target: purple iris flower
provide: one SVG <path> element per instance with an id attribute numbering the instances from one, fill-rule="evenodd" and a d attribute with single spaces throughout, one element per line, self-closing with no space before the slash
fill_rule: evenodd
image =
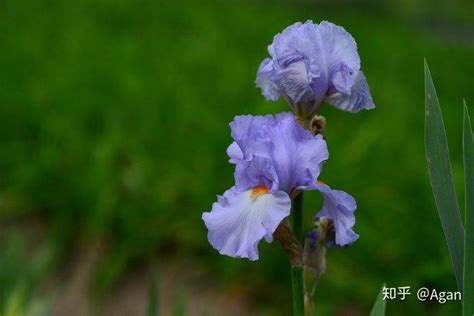
<path id="1" fill-rule="evenodd" d="M 375 105 L 372 99 L 366 79 L 360 68 L 360 61 L 355 40 L 344 28 L 326 21 L 316 24 L 311 21 L 307 21 L 303 24 L 299 22 L 288 27 L 274 37 L 273 43 L 267 48 L 271 58 L 266 58 L 261 64 L 257 73 L 256 83 L 267 100 L 277 101 L 281 96 L 286 99 L 290 106 L 297 115 L 304 117 L 314 114 L 318 109 L 322 102 L 326 102 L 342 110 L 355 113 L 363 109 L 373 109 Z"/>
<path id="2" fill-rule="evenodd" d="M 302 128 L 291 113 L 282 113 L 275 116 L 237 116 L 230 125 L 234 141 L 227 150 L 231 163 L 235 164 L 235 185 L 224 193 L 213 205 L 211 211 L 203 213 L 202 217 L 208 230 L 208 240 L 221 254 L 253 260 L 258 260 L 258 244 L 261 239 L 272 242 L 274 233 L 280 223 L 290 214 L 291 206 L 290 196 L 298 190 L 320 190 L 326 198 L 320 215 L 330 217 L 335 221 L 336 235 L 336 244 L 345 245 L 356 240 L 358 236 L 351 230 L 355 222 L 354 213 L 356 206 L 354 199 L 341 191 L 332 190 L 327 186 L 317 182 L 324 161 L 328 159 L 328 153 L 326 143 L 321 135 L 314 136 L 308 131 Z"/>

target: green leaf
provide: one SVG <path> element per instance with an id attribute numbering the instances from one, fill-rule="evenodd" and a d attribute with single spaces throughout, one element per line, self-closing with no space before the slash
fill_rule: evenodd
<path id="1" fill-rule="evenodd" d="M 428 66 L 425 59 L 425 140 L 426 155 L 433 193 L 451 258 L 453 265 L 456 279 L 459 290 L 462 291 L 463 269 L 464 237 L 464 230 L 463 226 L 452 175 L 447 140 L 441 111 L 435 89 Z"/>
<path id="2" fill-rule="evenodd" d="M 383 298 L 383 288 L 385 288 L 385 285 L 384 285 L 379 293 L 377 298 L 373 306 L 370 316 L 384 316 L 385 314 L 386 306 L 386 302 Z"/>
<path id="3" fill-rule="evenodd" d="M 470 316 L 474 315 L 474 144 L 471 123 L 467 106 L 464 100 L 463 148 L 464 156 L 465 190 L 465 232 L 464 285 L 463 306 L 464 316 Z"/>

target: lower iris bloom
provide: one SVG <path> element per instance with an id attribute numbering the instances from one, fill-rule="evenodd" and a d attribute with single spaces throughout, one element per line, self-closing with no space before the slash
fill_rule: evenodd
<path id="1" fill-rule="evenodd" d="M 280 223 L 291 213 L 291 198 L 301 190 L 320 190 L 324 196 L 323 209 L 315 216 L 326 216 L 334 221 L 336 244 L 343 246 L 355 241 L 359 236 L 351 230 L 355 222 L 354 212 L 356 208 L 355 200 L 349 195 L 341 191 L 333 190 L 326 185 L 317 181 L 321 171 L 323 162 L 329 158 L 326 143 L 321 135 L 313 135 L 298 124 L 294 116 L 289 113 L 282 113 L 275 116 L 237 116 L 231 124 L 231 133 L 234 140 L 227 150 L 231 163 L 235 164 L 235 185 L 224 193 L 213 205 L 211 211 L 203 213 L 202 217 L 208 230 L 208 239 L 212 246 L 222 254 L 234 257 L 256 260 L 259 258 L 258 249 L 258 242 L 263 239 L 272 243 L 274 233 Z"/>

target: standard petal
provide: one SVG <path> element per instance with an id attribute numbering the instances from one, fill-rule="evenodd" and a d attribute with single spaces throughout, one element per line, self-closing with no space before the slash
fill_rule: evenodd
<path id="1" fill-rule="evenodd" d="M 280 93 L 278 87 L 275 83 L 274 78 L 274 72 L 273 61 L 267 57 L 265 60 L 263 60 L 257 72 L 256 83 L 257 87 L 261 88 L 262 93 L 267 101 L 277 101 L 280 96 Z"/>
<path id="2" fill-rule="evenodd" d="M 354 113 L 358 112 L 363 109 L 372 109 L 376 107 L 371 96 L 368 84 L 364 75 L 360 70 L 354 79 L 354 83 L 351 89 L 350 94 L 346 94 L 338 92 L 334 93 L 325 99 L 326 102 L 342 110 Z"/>
<path id="3" fill-rule="evenodd" d="M 240 149 L 242 154 L 242 160 L 249 161 L 254 155 L 265 151 L 268 144 L 267 140 L 262 135 L 262 126 L 270 125 L 273 124 L 274 120 L 272 115 L 259 116 L 245 115 L 236 116 L 230 124 L 231 130 L 231 135 L 237 145 Z M 237 163 L 239 159 L 237 159 L 240 155 L 234 145 L 230 145 L 232 146 L 228 152 L 232 163 Z"/>
<path id="4" fill-rule="evenodd" d="M 357 52 L 357 46 L 355 41 L 351 35 L 342 27 L 326 21 L 322 21 L 317 28 L 319 38 L 320 52 L 326 62 L 329 72 L 332 73 L 339 70 L 341 64 L 344 64 L 347 68 L 352 70 L 355 72 L 359 71 L 360 67 L 360 58 Z"/>
<path id="5" fill-rule="evenodd" d="M 268 241 L 272 241 L 272 235 L 282 220 L 290 214 L 291 205 L 291 201 L 289 197 L 285 192 L 279 191 L 275 193 L 270 193 L 267 189 L 257 188 L 240 192 L 231 187 L 213 206 L 211 212 L 207 212 L 203 213 L 202 217 L 208 230 L 208 239 L 211 245 L 223 255 L 239 258 L 247 258 L 253 261 L 259 259 L 258 248 L 258 244 L 260 240 L 264 238 Z"/>
<path id="6" fill-rule="evenodd" d="M 311 79 L 308 75 L 308 71 L 304 60 L 300 59 L 291 63 L 284 67 L 278 67 L 275 73 L 276 82 L 280 88 L 284 93 L 287 96 L 295 103 L 313 100 L 315 97 L 312 89 L 309 84 Z"/>
<path id="7" fill-rule="evenodd" d="M 309 189 L 314 188 L 314 184 L 321 171 L 321 165 L 328 157 L 328 153 L 326 143 L 321 135 L 314 136 L 298 124 L 293 115 L 289 113 L 281 113 L 276 116 L 277 124 L 266 129 L 265 131 L 271 142 L 272 146 L 269 154 L 271 158 L 278 177 L 279 185 L 279 189 L 289 193 L 295 189 Z"/>
<path id="8" fill-rule="evenodd" d="M 237 116 L 231 124 L 233 137 L 235 141 L 227 150 L 230 157 L 230 162 L 236 165 L 234 176 L 236 181 L 236 187 L 240 192 L 257 186 L 265 186 L 273 192 L 281 190 L 290 193 L 296 189 L 314 189 L 316 180 L 321 171 L 322 163 L 329 157 L 326 143 L 321 135 L 313 135 L 299 124 L 291 113 L 281 113 L 274 116 Z"/>
<path id="9" fill-rule="evenodd" d="M 324 196 L 324 200 L 322 208 L 320 212 L 316 214 L 317 218 L 324 216 L 332 219 L 335 231 L 335 242 L 337 245 L 344 246 L 352 243 L 357 240 L 359 236 L 352 229 L 355 223 L 355 218 L 354 213 L 357 207 L 355 199 L 350 195 L 342 191 L 337 190 L 333 190 L 328 186 L 326 184 L 318 183 L 316 187 Z"/>
<path id="10" fill-rule="evenodd" d="M 234 175 L 236 183 L 235 188 L 240 191 L 244 191 L 256 187 L 263 186 L 270 189 L 273 192 L 278 191 L 279 183 L 278 176 L 271 160 L 268 158 L 258 156 L 254 156 L 250 161 L 237 164 Z"/>

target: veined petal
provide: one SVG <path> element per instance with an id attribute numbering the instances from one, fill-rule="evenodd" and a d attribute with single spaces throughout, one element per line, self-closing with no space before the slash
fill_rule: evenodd
<path id="1" fill-rule="evenodd" d="M 355 218 L 354 213 L 357 207 L 355 199 L 350 195 L 342 191 L 337 190 L 333 190 L 325 184 L 318 182 L 316 188 L 324 195 L 324 200 L 322 208 L 320 212 L 316 214 L 317 218 L 324 216 L 332 219 L 335 231 L 335 244 L 342 246 L 350 244 L 357 240 L 359 236 L 352 229 L 355 223 Z"/>
<path id="2" fill-rule="evenodd" d="M 308 101 L 314 99 L 315 97 L 314 93 L 309 84 L 310 83 L 310 79 L 308 75 L 308 71 L 304 60 L 301 60 L 294 62 L 285 67 L 279 67 L 275 73 L 275 78 L 278 85 L 285 94 L 295 103 L 299 102 Z"/>
<path id="3" fill-rule="evenodd" d="M 274 127 L 268 128 L 265 131 L 272 143 L 271 151 L 269 153 L 278 176 L 279 185 L 279 189 L 289 193 L 295 189 L 314 189 L 314 184 L 321 171 L 321 167 L 323 162 L 328 159 L 328 152 L 326 143 L 321 135 L 314 136 L 308 131 L 301 127 L 290 113 L 279 113 L 275 118 L 277 123 Z"/>
<path id="4" fill-rule="evenodd" d="M 236 169 L 234 175 L 236 183 L 235 188 L 240 191 L 244 191 L 256 187 L 263 186 L 270 189 L 273 192 L 279 191 L 279 180 L 271 160 L 268 158 L 258 156 L 254 156 L 249 162 L 242 162 L 236 165 Z"/>
<path id="5" fill-rule="evenodd" d="M 262 62 L 257 72 L 256 83 L 257 87 L 261 88 L 262 93 L 267 101 L 277 101 L 280 95 L 278 87 L 274 82 L 274 72 L 273 61 L 269 58 L 265 58 Z"/>
<path id="6" fill-rule="evenodd" d="M 319 25 L 317 29 L 319 37 L 320 52 L 324 57 L 327 66 L 330 73 L 339 70 L 341 63 L 343 63 L 347 68 L 357 72 L 360 68 L 360 58 L 357 52 L 357 46 L 355 41 L 351 35 L 342 27 L 326 21 L 322 21 Z"/>
<path id="7" fill-rule="evenodd" d="M 362 71 L 359 71 L 355 78 L 351 89 L 350 94 L 346 94 L 338 92 L 334 93 L 326 98 L 326 102 L 342 110 L 354 113 L 358 112 L 363 109 L 371 109 L 375 108 L 366 79 Z"/>
<path id="8" fill-rule="evenodd" d="M 265 238 L 268 242 L 272 242 L 272 237 L 274 232 L 282 220 L 290 214 L 291 205 L 291 201 L 289 197 L 285 192 L 279 191 L 271 194 L 266 188 L 258 187 L 253 189 L 241 192 L 232 188 L 225 192 L 223 196 L 218 198 L 218 201 L 214 203 L 211 212 L 204 212 L 202 217 L 208 230 L 208 239 L 211 245 L 223 255 L 239 258 L 247 258 L 253 261 L 259 259 L 258 248 L 258 244 L 261 239 Z"/>
<path id="9" fill-rule="evenodd" d="M 309 20 L 304 23 L 296 23 L 286 28 L 274 37 L 272 44 L 267 48 L 271 58 L 264 59 L 257 74 L 257 83 L 267 100 L 277 100 L 280 95 L 284 97 L 289 104 L 291 109 L 301 116 L 310 116 L 318 109 L 323 101 L 328 97 L 328 103 L 332 104 L 341 109 L 351 112 L 356 112 L 363 108 L 370 109 L 374 107 L 365 79 L 360 72 L 360 58 L 357 51 L 357 45 L 354 39 L 344 28 L 326 21 L 316 24 Z"/>
<path id="10" fill-rule="evenodd" d="M 233 121 L 230 123 L 231 131 L 231 135 L 235 142 L 235 144 L 231 144 L 232 148 L 228 148 L 227 154 L 228 152 L 232 163 L 239 163 L 239 156 L 243 160 L 248 161 L 257 153 L 266 151 L 267 143 L 265 137 L 262 136 L 262 126 L 274 124 L 274 120 L 272 115 L 259 116 L 245 115 L 235 116 Z M 241 153 L 237 150 L 236 146 L 240 148 Z"/>
<path id="11" fill-rule="evenodd" d="M 243 191 L 259 186 L 265 186 L 273 192 L 284 191 L 290 194 L 294 189 L 301 189 L 310 190 L 315 188 L 315 183 L 321 171 L 322 163 L 329 157 L 326 143 L 321 135 L 314 135 L 299 125 L 292 113 L 280 113 L 274 117 L 270 115 L 264 116 L 237 116 L 231 124 L 232 134 L 235 142 L 229 146 L 227 152 L 230 158 L 230 162 L 236 165 L 234 176 L 236 181 L 236 189 Z"/>
<path id="12" fill-rule="evenodd" d="M 345 64 L 341 64 L 331 73 L 331 79 L 332 87 L 338 92 L 345 94 L 350 94 L 352 88 L 354 84 L 355 78 L 356 76 L 352 69 L 348 68 Z"/>

